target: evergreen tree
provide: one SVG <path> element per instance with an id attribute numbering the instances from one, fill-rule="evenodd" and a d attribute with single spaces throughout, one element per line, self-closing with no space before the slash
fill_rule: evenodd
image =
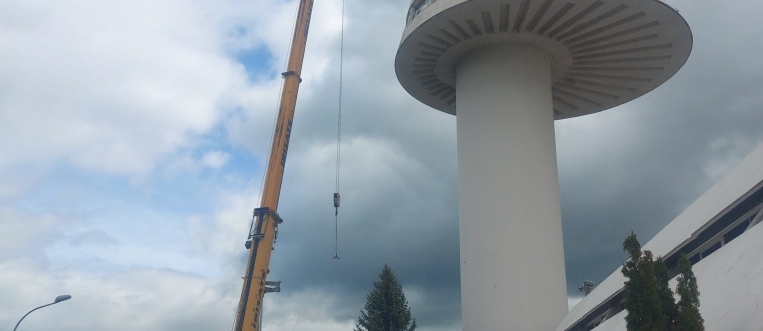
<path id="1" fill-rule="evenodd" d="M 628 331 L 639 331 L 641 326 L 640 313 L 640 296 L 636 289 L 643 287 L 643 281 L 637 271 L 637 267 L 641 257 L 641 247 L 634 233 L 633 233 L 623 242 L 623 250 L 629 254 L 629 259 L 625 262 L 621 271 L 628 280 L 625 282 L 624 291 L 624 306 L 628 313 L 626 316 L 626 327 Z"/>
<path id="2" fill-rule="evenodd" d="M 667 266 L 662 258 L 660 257 L 655 262 L 656 285 L 661 305 L 662 311 L 666 321 L 666 326 L 667 330 L 676 330 L 676 322 L 678 315 L 678 308 L 676 304 L 673 292 L 669 286 L 669 282 L 670 278 Z"/>
<path id="3" fill-rule="evenodd" d="M 630 258 L 623 266 L 621 272 L 629 279 L 625 282 L 624 295 L 625 301 L 624 305 L 628 313 L 626 317 L 626 327 L 628 331 L 666 331 L 666 320 L 662 310 L 660 299 L 655 280 L 656 276 L 652 254 L 650 251 L 641 252 L 641 247 L 635 234 L 631 234 L 623 243 L 623 250 L 629 254 Z"/>
<path id="4" fill-rule="evenodd" d="M 406 300 L 401 286 L 397 280 L 391 268 L 386 263 L 379 276 L 379 280 L 373 283 L 373 288 L 367 297 L 367 301 L 358 318 L 355 331 L 414 331 L 417 327 L 415 319 L 411 315 L 410 309 Z"/>
<path id="5" fill-rule="evenodd" d="M 676 323 L 676 330 L 683 331 L 704 331 L 704 321 L 699 311 L 700 304 L 698 287 L 696 278 L 693 272 L 691 263 L 684 253 L 679 260 L 678 269 L 680 274 L 677 279 L 678 283 L 676 291 L 680 296 L 678 304 L 678 317 Z"/>

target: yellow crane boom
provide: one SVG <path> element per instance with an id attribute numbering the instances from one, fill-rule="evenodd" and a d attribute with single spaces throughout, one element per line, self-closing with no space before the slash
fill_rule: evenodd
<path id="1" fill-rule="evenodd" d="M 280 291 L 280 282 L 268 282 L 269 264 L 278 226 L 282 221 L 276 212 L 280 194 L 299 86 L 301 82 L 301 74 L 312 10 L 314 0 L 300 0 L 295 28 L 286 72 L 281 74 L 284 79 L 277 120 L 261 199 L 260 208 L 255 209 L 253 217 L 253 225 L 250 231 L 250 239 L 246 242 L 249 253 L 241 296 L 234 326 L 234 331 L 260 331 L 260 326 L 264 294 L 268 292 Z"/>

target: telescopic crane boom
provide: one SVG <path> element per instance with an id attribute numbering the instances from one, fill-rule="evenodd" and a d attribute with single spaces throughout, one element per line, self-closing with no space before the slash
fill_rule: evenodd
<path id="1" fill-rule="evenodd" d="M 268 292 L 280 291 L 280 282 L 268 282 L 269 264 L 274 242 L 277 235 L 277 227 L 282 221 L 276 212 L 278 204 L 288 149 L 298 91 L 301 80 L 301 74 L 310 22 L 314 0 L 300 0 L 295 28 L 286 72 L 282 73 L 283 87 L 267 170 L 260 207 L 255 209 L 249 239 L 246 246 L 249 250 L 249 256 L 244 277 L 244 282 L 234 327 L 234 331 L 261 331 L 261 318 L 264 294 Z"/>

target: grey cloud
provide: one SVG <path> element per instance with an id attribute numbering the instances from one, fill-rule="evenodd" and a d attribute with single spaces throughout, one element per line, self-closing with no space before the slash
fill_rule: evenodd
<path id="1" fill-rule="evenodd" d="M 309 98 L 300 99 L 281 206 L 282 215 L 288 215 L 273 261 L 273 272 L 295 291 L 314 286 L 330 287 L 333 293 L 347 298 L 347 303 L 338 309 L 337 318 L 353 318 L 382 263 L 390 263 L 403 282 L 425 292 L 419 325 L 446 325 L 459 322 L 457 205 L 455 163 L 455 119 L 419 104 L 398 87 L 392 65 L 403 22 L 405 0 L 362 6 L 350 3 L 346 41 L 344 140 L 348 147 L 354 139 L 375 139 L 385 143 L 367 148 L 392 147 L 392 155 L 378 161 L 396 172 L 386 172 L 351 160 L 375 153 L 371 150 L 343 153 L 343 206 L 341 210 L 340 243 L 344 257 L 340 262 L 328 260 L 332 253 L 333 210 L 330 199 L 333 189 L 331 156 L 318 163 L 305 155 L 319 148 L 330 154 L 335 124 L 336 80 L 313 87 Z M 760 45 L 739 45 L 728 41 L 732 26 L 721 26 L 721 22 L 754 20 L 760 8 L 740 10 L 741 3 L 718 11 L 686 1 L 671 4 L 680 8 L 695 31 L 695 48 L 688 64 L 672 80 L 639 100 L 599 114 L 557 123 L 560 180 L 569 295 L 578 296 L 577 287 L 585 278 L 599 282 L 622 263 L 621 241 L 632 229 L 646 242 L 762 140 L 760 125 L 763 114 L 758 108 L 759 65 L 748 63 L 750 55 L 729 54 L 729 47 L 747 47 L 753 55 Z M 748 27 L 742 40 L 755 40 L 759 27 Z M 328 67 L 336 67 L 336 57 Z"/>
<path id="2" fill-rule="evenodd" d="M 265 322 L 279 330 L 302 329 L 312 321 L 315 330 L 332 328 L 326 325 L 351 325 L 382 265 L 389 262 L 405 287 L 417 295 L 412 308 L 422 331 L 460 328 L 455 118 L 423 106 L 405 93 L 395 78 L 393 61 L 404 23 L 407 0 L 347 2 L 343 143 L 339 245 L 341 261 L 333 261 L 333 242 L 334 147 L 337 97 L 338 33 L 334 27 L 337 2 L 317 2 L 305 69 L 306 77 L 300 93 L 279 211 L 284 220 L 271 264 L 270 280 L 282 280 L 282 294 L 268 294 Z M 569 294 L 577 295 L 576 286 L 585 278 L 598 282 L 618 267 L 624 257 L 620 250 L 622 239 L 633 229 L 645 242 L 761 141 L 760 78 L 763 69 L 756 57 L 762 48 L 757 37 L 762 28 L 744 22 L 756 22 L 763 9 L 757 2 L 735 2 L 716 7 L 683 0 L 670 2 L 689 20 L 695 35 L 695 49 L 688 63 L 676 77 L 647 96 L 616 109 L 578 119 L 557 122 L 560 183 Z M 161 323 L 153 329 L 177 330 L 191 326 L 227 327 L 235 308 L 245 256 L 243 245 L 249 212 L 239 200 L 218 206 L 242 214 L 222 213 L 213 228 L 201 227 L 199 237 L 205 240 L 197 249 L 207 251 L 225 274 L 218 279 L 200 279 L 163 270 L 151 274 L 168 287 L 155 296 L 155 300 L 173 299 L 164 311 L 146 303 L 142 309 L 158 311 L 170 317 L 151 315 L 140 321 L 115 318 L 133 326 Z M 258 81 L 242 103 L 242 109 L 225 124 L 232 144 L 249 147 L 262 160 L 270 128 L 272 83 Z M 109 290 L 127 283 L 139 295 L 152 288 L 152 278 L 128 273 L 109 282 L 97 277 L 97 286 L 75 286 L 46 289 Z M 275 28 L 252 24 L 272 52 L 280 52 L 288 33 L 279 22 Z M 261 22 L 278 22 L 292 19 L 280 6 L 273 17 L 258 13 Z M 188 294 L 171 284 L 174 279 L 191 289 Z M 314 311 L 312 304 L 323 304 L 330 309 Z M 67 324 L 68 329 L 84 328 L 83 324 Z M 253 208 L 256 195 L 248 192 L 250 199 Z M 30 270 L 32 276 L 47 270 Z M 303 324 L 288 324 L 301 318 Z M 17 294 L 26 298 L 39 295 Z"/>

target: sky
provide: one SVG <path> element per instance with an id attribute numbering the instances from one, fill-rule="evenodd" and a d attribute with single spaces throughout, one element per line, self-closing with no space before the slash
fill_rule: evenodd
<path id="1" fill-rule="evenodd" d="M 61 330 L 224 330 L 232 326 L 246 257 L 245 242 L 253 207 L 257 207 L 277 101 L 296 8 L 296 0 L 132 0 L 4 0 L 0 2 L 0 328 L 10 329 L 24 313 L 65 293 L 73 299 L 38 311 L 26 318 L 18 330 L 54 328 Z M 279 209 L 284 222 L 272 257 L 269 280 L 282 280 L 282 292 L 266 296 L 263 331 L 352 330 L 370 288 L 385 262 L 391 266 L 403 286 L 420 331 L 461 329 L 460 317 L 455 118 L 422 105 L 401 89 L 394 72 L 394 58 L 404 26 L 408 0 L 346 1 L 340 189 L 339 260 L 334 260 L 334 193 L 342 2 L 323 0 L 315 4 Z M 586 279 L 600 282 L 623 263 L 622 240 L 634 230 L 644 244 L 763 140 L 763 63 L 760 58 L 763 3 L 756 1 L 669 0 L 692 26 L 695 49 L 685 66 L 667 83 L 637 100 L 597 114 L 556 122 L 557 146 L 569 301 L 579 301 L 578 286 Z"/>

